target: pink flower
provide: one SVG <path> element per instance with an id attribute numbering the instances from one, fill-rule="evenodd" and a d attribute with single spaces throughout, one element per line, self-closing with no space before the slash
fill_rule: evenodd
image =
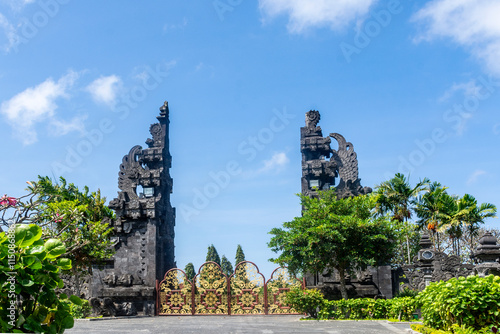
<path id="1" fill-rule="evenodd" d="M 3 206 L 13 206 L 17 204 L 17 199 L 13 197 L 9 197 L 6 195 L 4 195 L 4 196 L 0 198 L 0 205 Z"/>

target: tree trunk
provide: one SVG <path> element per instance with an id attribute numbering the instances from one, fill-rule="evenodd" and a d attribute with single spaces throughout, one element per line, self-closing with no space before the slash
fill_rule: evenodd
<path id="1" fill-rule="evenodd" d="M 348 299 L 348 297 L 345 280 L 345 268 L 342 267 L 337 270 L 339 270 L 340 282 L 340 289 L 342 298 L 346 300 Z"/>

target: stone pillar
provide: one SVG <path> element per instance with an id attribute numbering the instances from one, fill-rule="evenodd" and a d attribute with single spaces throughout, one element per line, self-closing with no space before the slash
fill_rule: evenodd
<path id="1" fill-rule="evenodd" d="M 124 157 L 120 166 L 118 182 L 119 189 L 118 196 L 110 202 L 109 207 L 116 211 L 116 219 L 113 223 L 114 229 L 114 238 L 116 252 L 112 259 L 103 266 L 98 264 L 93 267 L 91 302 L 96 314 L 116 316 L 123 315 L 154 315 L 156 279 L 161 280 L 167 270 L 176 266 L 174 255 L 174 241 L 175 211 L 170 202 L 173 185 L 169 172 L 171 165 L 171 157 L 169 151 L 169 112 L 168 103 L 166 102 L 160 109 L 159 121 L 149 127 L 152 138 L 146 140 L 147 148 L 136 145 Z"/>
<path id="2" fill-rule="evenodd" d="M 500 276 L 500 265 L 499 261 L 500 257 L 500 245 L 498 245 L 496 237 L 490 232 L 486 232 L 478 241 L 478 245 L 473 255 L 478 264 L 474 267 L 476 274 L 483 277 L 492 274 Z"/>

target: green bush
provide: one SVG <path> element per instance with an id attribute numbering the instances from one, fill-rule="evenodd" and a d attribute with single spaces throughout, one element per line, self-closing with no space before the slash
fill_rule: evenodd
<path id="1" fill-rule="evenodd" d="M 476 330 L 471 328 L 466 328 L 463 326 L 459 326 L 455 324 L 451 326 L 452 331 L 447 331 L 434 329 L 420 324 L 412 324 L 411 329 L 423 334 L 483 334 L 492 333 L 492 330 L 488 327 L 484 328 L 480 330 Z"/>
<path id="2" fill-rule="evenodd" d="M 450 331 L 455 324 L 464 330 L 471 329 L 477 331 L 500 323 L 500 277 L 491 275 L 486 277 L 471 276 L 467 277 L 453 278 L 447 281 L 432 283 L 422 292 L 418 296 L 418 304 L 420 305 L 424 324 L 432 328 Z"/>
<path id="3" fill-rule="evenodd" d="M 72 315 L 74 319 L 82 319 L 87 317 L 91 315 L 92 311 L 92 307 L 90 305 L 89 301 L 87 300 L 82 299 L 82 303 L 81 305 L 70 303 L 68 303 L 69 307 L 69 311 L 71 315 Z"/>
<path id="4" fill-rule="evenodd" d="M 410 289 L 411 288 L 405 287 L 403 290 L 398 292 L 395 297 L 399 298 L 406 297 L 416 297 L 419 293 L 419 291 Z"/>
<path id="5" fill-rule="evenodd" d="M 57 295 L 54 289 L 63 287 L 63 282 L 59 276 L 61 270 L 71 270 L 71 260 L 61 257 L 66 251 L 64 244 L 58 239 L 41 240 L 42 229 L 34 224 L 15 224 L 10 227 L 8 235 L 4 232 L 0 233 L 0 280 L 1 284 L 0 291 L 0 328 L 2 332 L 27 333 L 63 333 L 65 329 L 73 327 L 74 321 L 67 302 L 81 304 L 81 300 L 75 296 L 68 297 L 64 294 Z"/>
<path id="6" fill-rule="evenodd" d="M 400 320 L 409 321 L 412 319 L 412 315 L 415 311 L 417 307 L 417 300 L 412 297 L 398 297 L 391 300 L 390 301 L 388 309 L 388 318 L 394 318 Z"/>
<path id="7" fill-rule="evenodd" d="M 319 319 L 349 319 L 353 320 L 370 319 L 383 319 L 396 318 L 400 320 L 410 320 L 416 308 L 416 299 L 409 297 L 405 297 L 403 298 L 396 298 L 388 300 L 382 299 L 374 299 L 366 298 L 345 300 L 325 301 L 319 313 Z"/>
<path id="8" fill-rule="evenodd" d="M 325 301 L 323 294 L 319 291 L 315 289 L 309 289 L 293 288 L 286 294 L 286 302 L 296 310 L 299 312 L 307 314 L 313 318 L 317 318 L 318 314 L 318 309 L 322 308 Z"/>

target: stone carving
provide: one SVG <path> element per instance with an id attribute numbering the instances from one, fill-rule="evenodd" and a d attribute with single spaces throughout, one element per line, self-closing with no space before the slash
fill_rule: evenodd
<path id="1" fill-rule="evenodd" d="M 91 297 L 89 302 L 93 309 L 93 315 L 96 316 L 102 315 L 105 316 L 132 316 L 137 315 L 137 311 L 133 303 L 129 302 L 118 303 L 114 303 L 112 299 L 107 297 L 102 299 Z"/>
<path id="2" fill-rule="evenodd" d="M 169 119 L 168 102 L 161 107 L 157 123 L 152 124 L 149 129 L 152 138 L 146 140 L 147 148 L 136 145 L 123 158 L 119 168 L 118 179 L 118 196 L 109 203 L 109 207 L 115 210 L 117 218 L 111 223 L 114 228 L 113 242 L 116 250 L 114 258 L 103 266 L 94 266 L 92 277 L 92 289 L 91 296 L 94 297 L 95 312 L 109 315 L 154 314 L 154 294 L 156 279 L 161 280 L 168 269 L 175 267 L 174 250 L 174 241 L 175 211 L 170 202 L 173 183 L 169 173 L 171 162 L 168 133 Z"/>
<path id="3" fill-rule="evenodd" d="M 357 155 L 353 148 L 353 144 L 349 142 L 341 135 L 337 133 L 332 133 L 327 137 L 323 137 L 321 127 L 317 126 L 320 119 L 320 115 L 318 111 L 312 110 L 306 113 L 306 126 L 301 129 L 302 176 L 302 193 L 309 196 L 315 196 L 317 190 L 326 190 L 330 188 L 335 188 L 339 198 L 355 196 L 369 193 L 373 190 L 368 187 L 362 187 L 358 175 L 358 166 Z M 330 148 L 331 138 L 335 139 L 338 144 L 338 150 Z"/>
<path id="4" fill-rule="evenodd" d="M 486 232 L 479 240 L 475 251 L 473 255 L 474 260 L 477 264 L 475 268 L 475 272 L 480 276 L 486 276 L 492 274 L 500 276 L 500 265 L 499 261 L 500 257 L 500 245 L 498 245 L 496 237 L 490 232 Z"/>
<path id="5" fill-rule="evenodd" d="M 420 245 L 421 248 L 413 260 L 413 264 L 406 265 L 402 268 L 403 274 L 400 286 L 400 290 L 407 288 L 414 290 L 422 291 L 428 285 L 432 282 L 445 281 L 455 277 L 467 277 L 473 273 L 473 265 L 469 264 L 462 264 L 460 258 L 454 255 L 449 255 L 435 250 L 434 246 L 427 233 L 424 233 L 421 238 Z"/>

